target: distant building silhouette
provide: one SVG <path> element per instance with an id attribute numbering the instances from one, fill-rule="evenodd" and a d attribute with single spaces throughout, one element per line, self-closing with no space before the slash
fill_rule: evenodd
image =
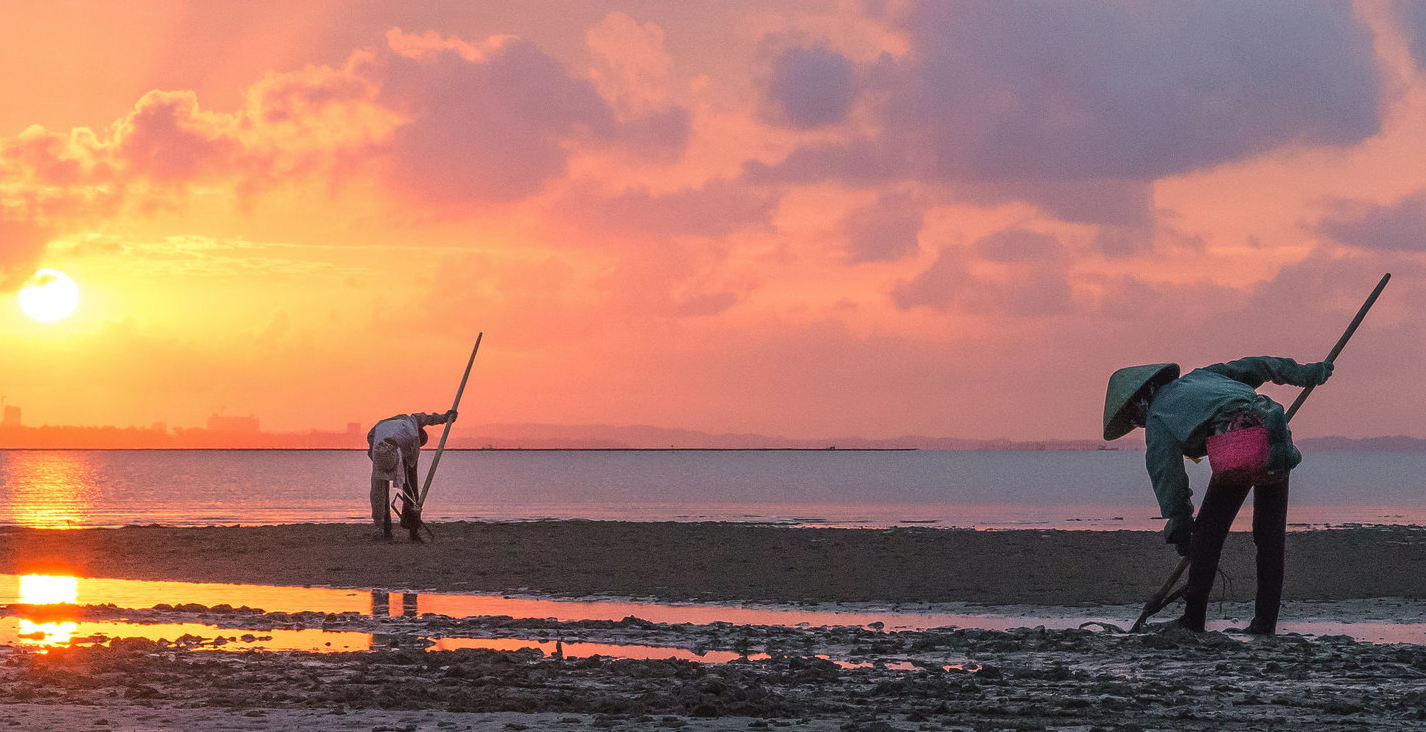
<path id="1" fill-rule="evenodd" d="M 0 426 L 9 427 L 17 427 L 21 426 L 21 408 L 16 406 L 10 406 L 8 405 L 3 407 L 3 419 L 0 419 Z"/>

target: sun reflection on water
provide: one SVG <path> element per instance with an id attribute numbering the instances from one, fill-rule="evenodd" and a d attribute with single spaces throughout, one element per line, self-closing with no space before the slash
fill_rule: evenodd
<path id="1" fill-rule="evenodd" d="M 21 603 L 36 605 L 63 604 L 76 604 L 78 596 L 78 578 L 69 576 L 33 575 L 19 576 L 17 597 Z M 15 635 L 22 644 L 46 647 L 66 646 L 78 631 L 78 623 L 66 621 L 35 622 L 19 617 Z"/>
<path id="2" fill-rule="evenodd" d="M 93 499 L 96 494 L 95 471 L 89 453 L 61 451 L 2 451 L 0 455 L 0 483 L 6 487 L 0 494 L 0 522 L 35 528 L 68 528 L 90 523 Z"/>
<path id="3" fill-rule="evenodd" d="M 27 604 L 56 604 L 63 603 L 76 604 L 78 597 L 78 578 L 70 576 L 32 575 L 23 575 L 18 578 L 19 586 L 18 597 L 21 602 Z"/>

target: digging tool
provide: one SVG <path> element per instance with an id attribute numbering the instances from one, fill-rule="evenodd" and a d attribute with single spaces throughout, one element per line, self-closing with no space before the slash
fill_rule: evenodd
<path id="1" fill-rule="evenodd" d="M 418 535 L 419 528 L 425 527 L 428 535 L 434 536 L 421 520 L 421 512 L 432 485 L 433 479 L 453 424 L 454 419 L 445 422 L 442 435 L 432 459 L 425 481 L 418 496 L 413 496 L 414 500 L 405 504 L 407 521 L 402 523 L 412 523 L 408 527 L 412 540 L 419 540 Z M 477 338 L 458 388 L 452 408 L 452 412 L 457 411 L 484 332 L 478 333 Z M 414 486 L 409 487 L 414 491 Z"/>
<path id="2" fill-rule="evenodd" d="M 1130 632 L 1140 632 L 1148 619 L 1156 613 L 1182 596 L 1186 588 L 1186 584 L 1176 590 L 1172 589 L 1190 564 L 1190 557 L 1184 556 L 1160 590 L 1146 602 L 1140 616 L 1132 626 Z M 1381 279 L 1324 361 L 1332 364 L 1362 322 L 1366 315 L 1386 286 L 1390 278 L 1390 273 L 1386 273 Z M 1310 385 L 1303 389 L 1286 412 L 1286 419 L 1290 420 L 1316 386 Z"/>

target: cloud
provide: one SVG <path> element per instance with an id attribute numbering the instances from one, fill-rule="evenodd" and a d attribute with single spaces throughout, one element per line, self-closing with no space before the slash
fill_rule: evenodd
<path id="1" fill-rule="evenodd" d="M 627 14 L 616 12 L 608 15 L 596 26 L 586 33 L 586 42 L 595 60 L 591 73 L 591 79 L 602 95 L 622 111 L 641 114 L 670 106 L 669 100 L 672 59 L 665 48 L 663 28 L 653 23 L 640 23 Z"/>
<path id="2" fill-rule="evenodd" d="M 774 123 L 794 128 L 815 128 L 839 123 L 846 118 L 856 99 L 855 67 L 848 58 L 825 45 L 806 48 L 795 47 L 782 50 L 771 60 L 771 72 L 764 91 L 764 117 Z"/>
<path id="3" fill-rule="evenodd" d="M 931 266 L 913 278 L 899 281 L 891 291 L 892 302 L 900 311 L 924 307 L 945 313 L 961 312 L 979 315 L 1022 317 L 1039 317 L 1066 314 L 1072 309 L 1071 288 L 1066 275 L 1064 247 L 1055 236 L 1021 229 L 1013 229 L 995 233 L 978 240 L 968 247 L 950 246 L 941 248 Z M 998 266 L 993 274 L 980 274 L 984 261 Z"/>
<path id="4" fill-rule="evenodd" d="M 572 193 L 559 203 L 559 209 L 576 225 L 591 231 L 614 236 L 654 240 L 680 236 L 723 236 L 746 228 L 768 225 L 780 202 L 776 195 L 738 181 L 715 179 L 704 183 L 701 187 L 656 194 L 644 189 L 631 189 L 612 196 L 598 194 L 586 189 Z"/>
<path id="5" fill-rule="evenodd" d="M 1415 64 L 1418 69 L 1426 68 L 1426 5 L 1416 0 L 1391 0 L 1390 7 L 1400 29 L 1406 39 Z"/>
<path id="6" fill-rule="evenodd" d="M 1153 248 L 1154 232 L 1152 228 L 1138 227 L 1104 226 L 1097 231 L 1093 240 L 1094 249 L 1107 256 L 1117 258 L 1134 256 L 1148 252 Z"/>
<path id="7" fill-rule="evenodd" d="M 743 174 L 750 182 L 772 184 L 808 184 L 831 180 L 836 180 L 855 187 L 871 187 L 903 179 L 912 180 L 911 165 L 906 156 L 908 151 L 901 146 L 880 138 L 859 137 L 843 142 L 811 143 L 797 147 L 780 161 L 771 164 L 755 160 L 746 161 L 743 165 Z"/>
<path id="8" fill-rule="evenodd" d="M 849 261 L 854 263 L 894 261 L 906 258 L 919 250 L 918 239 L 925 217 L 908 192 L 883 194 L 874 205 L 851 210 L 843 218 L 840 224 L 841 232 L 846 239 L 846 253 Z"/>
<path id="9" fill-rule="evenodd" d="M 1319 232 L 1343 244 L 1369 250 L 1415 252 L 1426 251 L 1426 191 L 1420 191 L 1404 198 L 1392 205 L 1348 202 L 1335 203 L 1336 211 L 1317 223 L 1316 228 Z"/>
<path id="10" fill-rule="evenodd" d="M 1353 145 L 1379 132 L 1381 88 L 1371 34 L 1349 3 L 1258 2 L 1227 5 L 1207 0 L 1184 0 L 1146 4 L 1113 0 L 1068 4 L 986 0 L 912 3 L 898 21 L 910 52 L 859 67 L 857 75 L 880 129 L 850 140 L 809 142 L 777 163 L 748 165 L 749 175 L 772 180 L 841 180 L 852 184 L 911 180 L 982 185 L 1036 204 L 1070 220 L 1117 224 L 1147 221 L 1152 216 L 1145 182 L 1258 155 L 1286 145 Z M 1113 181 L 1104 198 L 1094 195 L 1104 181 Z"/>
<path id="11" fill-rule="evenodd" d="M 150 91 L 140 99 L 131 113 L 115 125 L 112 139 L 114 156 L 128 176 L 145 178 L 160 184 L 184 184 L 230 170 L 234 160 L 242 151 L 242 145 L 232 135 L 233 120 L 228 116 L 201 110 L 196 95 L 188 91 Z"/>
<path id="12" fill-rule="evenodd" d="M 641 116 L 620 121 L 615 129 L 612 140 L 626 156 L 654 163 L 670 164 L 677 161 L 686 150 L 692 137 L 693 112 L 683 107 L 672 107 L 665 109 L 653 111 Z"/>
<path id="13" fill-rule="evenodd" d="M 48 241 L 48 233 L 43 227 L 31 221 L 9 219 L 0 213 L 0 292 L 15 292 L 33 274 L 36 264 Z"/>
<path id="14" fill-rule="evenodd" d="M 1352 144 L 1378 131 L 1378 81 L 1372 36 L 1348 3 L 1263 2 L 1225 6 L 1210 0 L 1184 0 L 1147 5 L 1110 1 L 1069 5 L 973 0 L 965 3 L 919 3 L 903 25 L 915 48 L 887 110 L 888 133 L 908 135 L 932 156 L 931 169 L 941 174 L 983 177 L 1153 178 L 1200 168 L 1266 151 L 1287 143 Z"/>
<path id="15" fill-rule="evenodd" d="M 379 102 L 405 115 L 409 121 L 397 128 L 384 148 L 390 163 L 390 180 L 400 188 L 428 201 L 444 202 L 517 200 L 539 193 L 547 182 L 565 174 L 568 157 L 565 142 L 581 137 L 610 138 L 614 131 L 614 112 L 589 81 L 572 78 L 557 60 L 519 38 L 496 38 L 479 47 L 435 35 L 413 36 L 394 30 L 387 37 L 394 53 L 379 58 L 374 69 L 380 87 Z"/>
<path id="16" fill-rule="evenodd" d="M 198 182 L 242 199 L 302 180 L 337 189 L 372 172 L 406 200 L 438 207 L 454 203 L 521 200 L 542 192 L 547 183 L 566 175 L 569 157 L 581 148 L 619 150 L 623 156 L 668 163 L 677 159 L 690 144 L 693 114 L 650 91 L 661 82 L 641 77 L 631 62 L 609 60 L 624 76 L 642 80 L 636 95 L 625 78 L 618 110 L 589 81 L 572 75 L 560 62 L 525 40 L 497 35 L 477 44 L 431 32 L 419 35 L 391 29 L 382 46 L 356 51 L 340 66 L 315 65 L 288 72 L 268 72 L 246 89 L 243 106 L 231 113 L 206 110 L 192 90 L 152 90 L 140 97 L 132 110 L 100 134 L 79 128 L 66 135 L 33 128 L 16 138 L 0 141 L 0 192 L 22 190 L 33 200 L 26 216 L 43 216 L 46 206 L 70 216 L 83 211 L 112 211 L 125 202 L 183 205 L 173 193 Z M 649 51 L 653 57 L 662 52 L 660 36 Z M 638 69 L 660 63 L 646 59 Z"/>

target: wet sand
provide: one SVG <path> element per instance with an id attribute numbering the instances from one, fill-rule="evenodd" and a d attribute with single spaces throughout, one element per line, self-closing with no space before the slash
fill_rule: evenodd
<path id="1" fill-rule="evenodd" d="M 90 617 L 119 616 L 138 622 L 211 622 L 213 613 L 252 629 L 309 627 L 379 633 L 381 650 L 359 653 L 233 652 L 137 639 L 44 652 L 0 647 L 0 725 L 26 729 L 387 731 L 568 729 L 811 730 L 1250 730 L 1306 725 L 1319 730 L 1426 728 L 1426 645 L 1359 643 L 1343 636 L 1248 638 L 1223 633 L 1127 635 L 1099 630 L 934 630 L 890 632 L 870 627 L 814 628 L 732 625 L 666 625 L 639 620 L 568 622 L 506 618 L 392 618 L 196 608 L 129 609 L 93 606 L 80 611 Z M 745 524 L 542 523 L 437 525 L 435 545 L 371 544 L 362 525 L 180 529 L 154 527 L 73 531 L 0 530 L 0 573 L 59 572 L 122 578 L 714 600 L 778 602 L 956 602 L 1061 606 L 1140 603 L 1177 560 L 1156 533 L 1108 532 L 793 529 Z M 1426 529 L 1398 527 L 1293 533 L 1289 538 L 1289 601 L 1421 598 L 1426 591 Z M 748 660 L 723 664 L 547 655 L 538 650 L 426 650 L 426 637 L 537 637 L 583 642 L 641 644 L 746 654 Z M 1251 540 L 1234 535 L 1224 562 L 1237 596 L 1252 595 Z"/>
<path id="2" fill-rule="evenodd" d="M 372 543 L 367 526 L 322 524 L 223 528 L 130 527 L 117 529 L 55 530 L 0 528 L 0 573 L 68 573 L 91 577 L 497 593 L 523 592 L 560 596 L 601 595 L 672 600 L 784 602 L 957 602 L 995 604 L 1087 605 L 1141 603 L 1179 560 L 1157 533 L 1124 531 L 984 531 L 906 528 L 884 530 L 800 528 L 724 523 L 654 523 L 550 521 L 506 524 L 454 523 L 435 525 L 433 544 Z M 1335 600 L 1383 597 L 1426 598 L 1426 527 L 1383 527 L 1295 532 L 1289 534 L 1286 600 Z M 1253 592 L 1253 546 L 1249 534 L 1233 534 L 1225 549 L 1223 569 L 1233 580 L 1229 600 L 1250 599 Z"/>

